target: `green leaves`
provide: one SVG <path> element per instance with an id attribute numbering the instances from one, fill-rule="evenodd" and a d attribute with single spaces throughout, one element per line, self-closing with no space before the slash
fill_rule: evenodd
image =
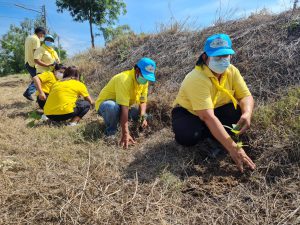
<path id="1" fill-rule="evenodd" d="M 230 129 L 230 130 L 234 135 L 237 142 L 236 141 L 237 146 L 237 150 L 238 150 L 246 146 L 247 146 L 249 145 L 244 145 L 242 141 L 239 141 L 240 127 L 236 124 L 232 124 L 232 127 L 226 126 L 228 125 L 222 125 L 225 127 L 229 129 Z"/>
<path id="2" fill-rule="evenodd" d="M 37 120 L 41 119 L 41 115 L 36 112 L 37 111 L 33 111 L 28 113 L 29 118 L 31 118 Z"/>
<path id="3" fill-rule="evenodd" d="M 81 21 L 79 22 L 89 21 L 90 25 L 90 30 L 92 41 L 92 47 L 94 47 L 94 35 L 92 29 L 92 24 L 99 25 L 100 31 L 104 24 L 105 24 L 109 27 L 115 24 L 118 19 L 119 15 L 126 13 L 126 4 L 121 0 L 85 0 L 81 1 L 67 0 L 56 0 L 56 4 L 58 8 L 58 12 L 62 12 L 65 10 L 69 11 L 71 15 L 75 21 Z"/>
<path id="4" fill-rule="evenodd" d="M 223 126 L 229 129 L 230 129 L 230 131 L 236 135 L 239 135 L 240 131 L 240 127 L 236 124 L 232 124 L 232 127 L 231 127 L 224 125 Z"/>
<path id="5" fill-rule="evenodd" d="M 27 123 L 27 126 L 31 128 L 35 126 L 36 121 L 40 120 L 42 116 L 35 111 L 31 111 L 33 112 L 29 112 L 28 115 L 29 119 L 33 119 L 31 121 Z"/>

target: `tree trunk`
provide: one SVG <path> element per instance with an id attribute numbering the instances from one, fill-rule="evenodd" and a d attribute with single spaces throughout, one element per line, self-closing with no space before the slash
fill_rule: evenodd
<path id="1" fill-rule="evenodd" d="M 89 21 L 90 28 L 91 40 L 92 48 L 95 48 L 94 41 L 94 37 L 92 25 L 92 19 L 91 12 L 90 10 Z"/>
<path id="2" fill-rule="evenodd" d="M 294 0 L 293 9 L 293 11 L 296 10 L 298 2 L 298 0 Z"/>

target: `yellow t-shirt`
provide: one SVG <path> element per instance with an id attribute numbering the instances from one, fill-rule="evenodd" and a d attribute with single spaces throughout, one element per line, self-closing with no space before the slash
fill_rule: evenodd
<path id="1" fill-rule="evenodd" d="M 217 87 L 212 83 L 211 79 L 217 79 L 208 67 L 204 64 L 203 68 L 198 66 L 188 74 L 186 76 L 182 83 L 177 96 L 173 104 L 174 106 L 179 105 L 195 115 L 197 115 L 195 111 L 199 110 L 212 109 L 219 107 L 232 102 L 229 96 L 222 91 L 218 91 Z M 223 79 L 226 72 L 227 74 L 227 80 L 225 81 L 224 88 L 228 90 L 234 97 L 235 99 L 239 100 L 247 96 L 250 96 L 251 94 L 245 82 L 238 69 L 231 64 L 226 70 L 222 76 L 220 83 L 222 83 L 222 77 Z M 217 94 L 217 100 L 215 105 L 213 104 L 213 100 Z"/>
<path id="2" fill-rule="evenodd" d="M 54 83 L 51 89 L 45 105 L 44 107 L 44 111 L 45 115 L 61 115 L 68 114 L 74 112 L 74 107 L 76 106 L 76 102 L 79 96 L 87 97 L 90 95 L 89 94 L 85 85 L 79 81 L 71 79 L 70 80 L 66 80 L 58 81 Z"/>
<path id="3" fill-rule="evenodd" d="M 136 104 L 147 102 L 148 88 L 148 82 L 144 85 L 138 84 L 135 77 L 135 69 L 124 71 L 114 76 L 108 83 L 101 91 L 96 101 L 95 108 L 98 112 L 99 107 L 103 101 L 110 100 L 116 101 L 117 104 L 125 106 L 130 106 Z"/>
<path id="4" fill-rule="evenodd" d="M 49 94 L 50 90 L 53 85 L 57 80 L 57 79 L 54 74 L 54 73 L 50 71 L 46 71 L 42 73 L 37 75 L 41 82 L 41 87 L 43 91 L 45 94 Z M 37 90 L 37 95 L 38 97 L 39 93 Z"/>
<path id="5" fill-rule="evenodd" d="M 55 62 L 56 60 L 60 61 L 59 60 L 58 56 L 55 50 L 54 53 L 54 57 L 42 46 L 40 46 L 34 53 L 34 59 L 38 59 L 45 63 L 46 64 L 51 64 Z M 53 71 L 54 68 L 52 67 L 44 67 L 37 64 L 35 64 L 35 65 L 37 72 L 37 73 L 41 73 L 47 71 Z"/>
<path id="6" fill-rule="evenodd" d="M 37 35 L 35 34 L 28 36 L 25 41 L 25 64 L 27 63 L 32 67 L 36 66 L 35 65 L 34 58 L 34 54 L 35 50 L 39 48 L 40 46 L 40 41 Z"/>

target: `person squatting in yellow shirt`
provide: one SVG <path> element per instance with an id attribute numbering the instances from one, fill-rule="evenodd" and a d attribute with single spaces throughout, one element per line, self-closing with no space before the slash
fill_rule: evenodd
<path id="1" fill-rule="evenodd" d="M 101 91 L 95 104 L 95 108 L 99 115 L 103 117 L 106 126 L 105 133 L 108 136 L 114 135 L 117 131 L 118 122 L 120 122 L 122 130 L 122 135 L 120 143 L 123 147 L 127 148 L 129 144 L 134 144 L 135 142 L 129 133 L 128 124 L 128 119 L 139 120 L 144 129 L 147 125 L 147 116 L 146 112 L 148 89 L 148 82 L 155 82 L 155 74 L 156 64 L 151 58 L 141 58 L 132 70 L 124 71 L 114 76 Z M 135 104 L 139 104 L 139 109 L 130 106 Z"/>
<path id="2" fill-rule="evenodd" d="M 83 83 L 79 81 L 80 76 L 76 67 L 72 66 L 67 68 L 64 72 L 62 80 L 55 83 L 52 86 L 44 108 L 44 113 L 49 119 L 57 122 L 70 120 L 69 125 L 74 127 L 80 120 L 89 110 L 90 106 L 94 104 L 92 99 L 90 96 L 86 87 Z M 79 96 L 83 96 L 84 100 L 78 100 Z"/>
<path id="3" fill-rule="evenodd" d="M 52 87 L 52 85 L 58 81 L 63 79 L 63 74 L 66 68 L 64 65 L 60 64 L 55 64 L 53 72 L 49 71 L 46 71 L 40 74 L 39 74 L 33 78 L 35 85 L 37 89 L 37 102 L 40 108 L 43 109 L 46 102 L 46 100 Z"/>
<path id="4" fill-rule="evenodd" d="M 244 133 L 250 126 L 252 113 L 254 106 L 254 101 L 248 88 L 238 69 L 230 64 L 231 56 L 235 53 L 232 47 L 232 43 L 229 36 L 225 34 L 216 34 L 207 38 L 204 48 L 204 52 L 200 56 L 195 67 L 185 78 L 182 83 L 178 94 L 174 102 L 174 107 L 172 111 L 172 127 L 175 134 L 175 140 L 180 144 L 186 146 L 192 146 L 203 140 L 207 137 L 213 137 L 218 140 L 229 153 L 231 157 L 235 162 L 242 173 L 244 164 L 254 170 L 255 165 L 242 148 L 239 148 L 227 132 L 223 125 L 231 126 L 236 123 L 240 129 L 240 134 Z"/>
<path id="5" fill-rule="evenodd" d="M 35 28 L 34 34 L 27 37 L 25 41 L 25 67 L 27 71 L 28 71 L 32 78 L 36 76 L 36 71 L 34 59 L 34 51 L 40 47 L 40 42 L 44 40 L 43 39 L 45 34 L 45 29 L 41 27 L 36 27 L 38 28 Z M 23 96 L 29 100 L 33 101 L 34 100 L 31 95 L 36 92 L 36 88 L 33 81 L 32 81 L 23 94 Z"/>

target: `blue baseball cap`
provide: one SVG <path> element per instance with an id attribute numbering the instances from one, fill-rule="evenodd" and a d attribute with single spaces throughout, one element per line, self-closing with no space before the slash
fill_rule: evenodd
<path id="1" fill-rule="evenodd" d="M 209 57 L 225 55 L 230 55 L 235 54 L 235 52 L 232 48 L 232 43 L 230 37 L 226 34 L 215 34 L 209 37 L 208 37 L 205 43 L 204 50 Z"/>
<path id="2" fill-rule="evenodd" d="M 142 58 L 138 61 L 137 66 L 138 66 L 140 70 L 142 75 L 146 80 L 154 82 L 156 81 L 155 74 L 156 64 L 152 59 L 148 58 Z"/>
<path id="3" fill-rule="evenodd" d="M 46 34 L 44 37 L 44 39 L 52 39 L 54 43 L 55 40 L 53 36 L 49 34 Z"/>

